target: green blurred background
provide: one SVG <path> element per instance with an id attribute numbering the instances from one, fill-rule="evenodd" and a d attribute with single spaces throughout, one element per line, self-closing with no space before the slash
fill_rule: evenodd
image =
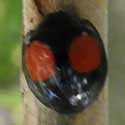
<path id="1" fill-rule="evenodd" d="M 0 125 L 20 125 L 21 123 L 21 101 L 19 87 L 19 73 L 20 65 L 21 41 L 22 21 L 21 16 L 22 18 L 21 10 L 22 12 L 21 2 L 23 1 L 19 0 L 0 0 Z"/>
<path id="2" fill-rule="evenodd" d="M 22 117 L 21 119 L 22 110 L 20 93 L 19 88 L 19 75 L 21 52 L 21 43 L 22 21 L 22 9 L 21 5 L 22 5 L 21 0 L 0 0 L 0 125 L 21 125 Z M 110 0 L 109 3 L 109 96 L 110 94 L 109 103 L 109 125 L 123 125 L 125 122 L 125 97 L 124 99 L 125 93 L 125 83 L 124 85 L 125 77 L 124 78 L 125 71 L 125 56 L 124 58 L 125 50 L 125 41 L 124 43 L 125 35 L 125 9 L 124 4 L 125 6 L 125 1 L 121 0 Z"/>
<path id="3" fill-rule="evenodd" d="M 125 123 L 125 0 L 109 0 L 109 92 L 110 98 L 109 102 L 110 106 L 109 107 L 110 115 L 109 119 L 110 123 L 109 125 L 124 125 Z"/>

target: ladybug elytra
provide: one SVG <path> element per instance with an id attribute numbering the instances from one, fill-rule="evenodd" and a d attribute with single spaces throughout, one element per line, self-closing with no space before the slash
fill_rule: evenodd
<path id="1" fill-rule="evenodd" d="M 44 104 L 50 108 L 60 113 L 70 114 L 80 112 L 82 111 L 92 103 L 96 100 L 103 87 L 106 78 L 107 70 L 107 60 L 103 42 L 99 34 L 93 25 L 88 20 L 82 19 L 76 16 L 70 14 L 66 12 L 59 11 L 51 14 L 48 14 L 37 28 L 26 36 L 23 45 L 23 68 L 26 79 L 29 86 L 31 90 L 38 99 Z"/>

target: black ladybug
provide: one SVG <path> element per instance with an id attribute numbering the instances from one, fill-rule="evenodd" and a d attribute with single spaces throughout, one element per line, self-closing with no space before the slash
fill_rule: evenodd
<path id="1" fill-rule="evenodd" d="M 103 88 L 106 77 L 107 71 L 107 61 L 104 46 L 99 34 L 95 28 L 88 20 L 82 19 L 76 16 L 68 14 L 68 13 L 60 11 L 47 15 L 42 22 L 35 31 L 32 32 L 27 35 L 24 41 L 23 48 L 23 70 L 29 86 L 32 91 L 35 95 L 42 103 L 60 113 L 64 113 L 68 114 L 75 113 L 82 111 L 95 100 L 98 96 L 102 88 Z"/>

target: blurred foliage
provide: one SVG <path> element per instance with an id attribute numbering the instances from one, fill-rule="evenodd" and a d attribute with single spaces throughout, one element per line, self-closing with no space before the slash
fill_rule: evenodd
<path id="1" fill-rule="evenodd" d="M 16 91 L 15 88 L 10 91 L 9 92 L 8 94 L 8 90 L 1 90 L 0 95 L 1 100 L 0 101 L 0 106 L 3 106 L 9 109 L 10 109 L 15 112 L 19 111 L 19 110 L 21 103 L 19 105 L 20 100 L 19 96 L 21 95 L 19 93 L 17 89 Z"/>
<path id="2" fill-rule="evenodd" d="M 5 111 L 9 113 L 7 114 L 10 114 L 10 116 L 12 119 L 14 123 L 14 124 L 11 125 L 22 125 L 22 110 L 23 112 L 22 108 L 22 105 L 20 95 L 19 89 L 16 89 L 14 88 L 10 90 L 0 90 L 0 110 L 3 110 L 5 113 Z M 6 114 L 3 114 L 3 118 L 7 120 L 10 120 L 4 115 Z"/>
<path id="3" fill-rule="evenodd" d="M 19 70 L 21 59 L 20 61 L 21 55 L 21 38 L 22 22 L 22 18 L 21 20 L 22 15 L 21 13 L 22 9 L 21 5 L 22 5 L 21 0 L 0 0 L 0 110 L 3 110 L 5 113 L 6 109 L 12 116 L 11 116 L 13 119 L 16 125 L 19 125 L 21 122 L 21 101 L 19 87 Z M 4 118 L 8 120 L 6 117 L 6 116 L 3 115 Z M 18 88 L 16 87 L 17 85 L 18 87 Z"/>
<path id="4" fill-rule="evenodd" d="M 21 15 L 21 2 L 23 1 L 13 0 L 14 1 L 8 0 L 0 0 L 0 87 L 5 87 L 9 86 L 9 87 L 18 79 L 19 71 L 20 50 L 20 46 L 21 26 L 22 22 Z"/>

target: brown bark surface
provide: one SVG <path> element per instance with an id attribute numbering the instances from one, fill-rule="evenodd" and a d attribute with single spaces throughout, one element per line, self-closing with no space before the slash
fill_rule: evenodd
<path id="1" fill-rule="evenodd" d="M 107 89 L 107 85 L 105 85 L 105 86 L 98 99 L 98 101 L 97 99 L 93 105 L 92 105 L 87 109 L 81 113 L 74 115 L 61 115 L 41 104 L 39 102 L 34 96 L 28 87 L 23 74 L 21 74 L 21 91 L 23 96 L 24 112 L 24 125 L 107 125 L 108 119 L 108 102 Z M 105 45 L 106 50 L 107 48 L 107 0 L 23 0 L 23 7 L 24 27 L 24 35 L 35 28 L 42 20 L 46 14 L 56 11 L 66 9 L 64 10 L 69 10 L 76 13 L 81 17 L 89 19 L 95 26 L 100 33 Z"/>

